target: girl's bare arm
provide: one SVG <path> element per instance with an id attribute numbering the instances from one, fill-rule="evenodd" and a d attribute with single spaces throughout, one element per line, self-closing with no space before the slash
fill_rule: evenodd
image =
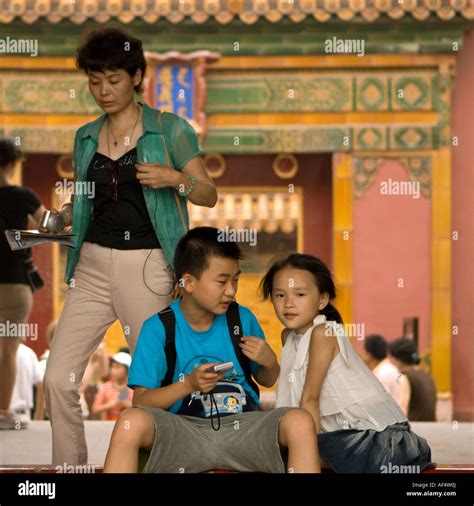
<path id="1" fill-rule="evenodd" d="M 300 407 L 306 409 L 313 417 L 317 432 L 320 433 L 320 415 L 319 406 L 320 394 L 322 386 L 334 354 L 336 342 L 334 337 L 325 335 L 325 324 L 315 326 L 312 332 L 309 350 L 309 361 L 306 379 L 300 403 Z"/>

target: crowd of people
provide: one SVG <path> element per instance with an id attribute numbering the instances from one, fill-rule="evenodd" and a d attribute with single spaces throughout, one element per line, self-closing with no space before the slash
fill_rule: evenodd
<path id="1" fill-rule="evenodd" d="M 131 358 L 128 348 L 124 347 L 114 354 L 110 355 L 102 342 L 87 365 L 82 384 L 79 389 L 82 415 L 85 420 L 116 420 L 121 412 L 132 405 L 133 390 L 127 387 L 128 377 L 128 372 L 131 362 Z M 50 349 L 48 347 L 39 358 L 29 345 L 20 342 L 16 356 L 16 375 L 9 410 L 17 424 L 2 427 L 5 429 L 26 428 L 31 420 L 50 420 L 45 406 L 43 386 L 43 381 Z M 46 339 L 50 347 L 57 322 L 52 322 L 48 327 L 46 333 Z"/>

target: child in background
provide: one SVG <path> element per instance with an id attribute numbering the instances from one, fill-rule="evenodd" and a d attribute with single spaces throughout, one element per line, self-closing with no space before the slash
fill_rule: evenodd
<path id="1" fill-rule="evenodd" d="M 384 472 L 396 465 L 412 465 L 415 472 L 431 466 L 431 452 L 426 440 L 413 433 L 405 415 L 377 378 L 371 372 L 354 349 L 344 330 L 342 318 L 330 301 L 335 298 L 335 287 L 330 272 L 321 260 L 306 254 L 293 254 L 275 261 L 261 281 L 260 288 L 264 299 L 271 299 L 277 316 L 285 327 L 282 333 L 281 371 L 277 390 L 276 407 L 290 406 L 304 408 L 312 414 L 318 434 L 319 455 L 334 472 L 364 472 L 379 473 Z"/>
<path id="2" fill-rule="evenodd" d="M 117 420 L 120 414 L 123 410 L 132 406 L 133 390 L 127 387 L 128 377 L 128 371 L 131 364 L 131 357 L 128 353 L 120 352 L 111 357 L 110 380 L 101 385 L 95 399 L 92 410 L 94 414 L 100 414 L 102 420 Z"/>

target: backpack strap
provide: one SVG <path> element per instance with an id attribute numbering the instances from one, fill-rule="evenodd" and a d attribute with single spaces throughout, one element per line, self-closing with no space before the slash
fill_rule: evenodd
<path id="1" fill-rule="evenodd" d="M 172 384 L 176 363 L 175 331 L 176 318 L 173 310 L 169 305 L 168 307 L 159 312 L 158 315 L 164 327 L 166 339 L 164 348 L 167 365 L 167 371 L 161 385 L 163 387 Z"/>
<path id="2" fill-rule="evenodd" d="M 236 301 L 232 301 L 229 306 L 226 313 L 227 325 L 236 356 L 243 370 L 247 382 L 258 397 L 260 396 L 259 387 L 253 380 L 251 372 L 250 359 L 245 355 L 244 355 L 240 346 L 240 339 L 243 335 L 242 327 L 239 310 L 239 305 Z"/>
<path id="3" fill-rule="evenodd" d="M 260 396 L 259 387 L 253 380 L 250 365 L 250 359 L 244 355 L 239 345 L 243 333 L 239 310 L 238 302 L 232 301 L 226 313 L 226 318 L 229 332 L 236 356 L 243 370 L 247 382 L 258 397 Z M 176 363 L 175 330 L 176 318 L 172 309 L 169 305 L 168 307 L 159 312 L 158 315 L 164 326 L 166 338 L 165 345 L 165 354 L 167 365 L 167 371 L 161 385 L 163 387 L 172 384 Z"/>

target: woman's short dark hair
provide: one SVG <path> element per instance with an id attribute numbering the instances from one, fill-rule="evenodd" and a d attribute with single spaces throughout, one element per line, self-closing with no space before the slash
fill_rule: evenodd
<path id="1" fill-rule="evenodd" d="M 392 356 L 396 359 L 406 364 L 413 365 L 418 365 L 420 362 L 420 358 L 417 351 L 417 346 L 414 340 L 406 338 L 399 338 L 391 343 L 389 348 Z"/>
<path id="2" fill-rule="evenodd" d="M 92 71 L 116 70 L 121 69 L 125 70 L 130 76 L 134 76 L 139 68 L 142 73 L 142 78 L 139 84 L 134 87 L 136 93 L 143 93 L 143 81 L 147 65 L 142 46 L 142 42 L 123 29 L 118 27 L 97 27 L 87 32 L 83 41 L 77 50 L 76 63 L 77 67 L 85 72 Z"/>
<path id="3" fill-rule="evenodd" d="M 20 148 L 14 143 L 13 139 L 9 137 L 1 136 L 0 139 L 0 169 L 2 170 L 8 168 L 14 164 L 19 160 L 23 158 L 23 154 Z"/>

